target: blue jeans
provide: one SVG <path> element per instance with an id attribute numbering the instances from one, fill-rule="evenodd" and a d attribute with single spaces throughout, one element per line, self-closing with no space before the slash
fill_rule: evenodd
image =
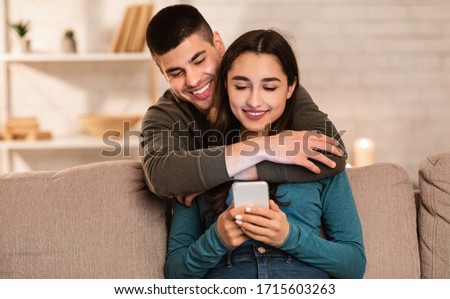
<path id="1" fill-rule="evenodd" d="M 204 278 L 209 279 L 276 279 L 324 279 L 329 278 L 327 273 L 319 269 L 302 262 L 283 251 L 264 244 L 254 244 L 249 246 L 239 247 L 233 251 L 228 252 L 220 262 L 206 274 Z"/>

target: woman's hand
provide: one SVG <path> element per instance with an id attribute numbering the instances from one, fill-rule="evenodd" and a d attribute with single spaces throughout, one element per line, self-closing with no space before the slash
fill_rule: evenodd
<path id="1" fill-rule="evenodd" d="M 254 240 L 259 241 L 274 247 L 278 247 L 283 244 L 289 233 L 290 225 L 284 212 L 280 210 L 277 204 L 272 200 L 269 201 L 269 209 L 253 206 L 245 208 L 244 213 L 240 214 L 236 214 L 235 219 L 236 224 L 242 229 L 247 236 Z"/>
<path id="2" fill-rule="evenodd" d="M 220 214 L 216 223 L 217 232 L 219 236 L 225 245 L 231 248 L 237 247 L 250 238 L 244 233 L 240 227 L 235 221 L 235 215 L 244 213 L 245 207 L 234 208 L 233 202 L 225 211 Z"/>

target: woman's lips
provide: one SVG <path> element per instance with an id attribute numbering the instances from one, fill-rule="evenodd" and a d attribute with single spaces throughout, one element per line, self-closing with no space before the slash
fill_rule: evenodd
<path id="1" fill-rule="evenodd" d="M 251 120 L 258 120 L 264 117 L 267 111 L 257 111 L 247 110 L 243 110 L 246 117 Z"/>

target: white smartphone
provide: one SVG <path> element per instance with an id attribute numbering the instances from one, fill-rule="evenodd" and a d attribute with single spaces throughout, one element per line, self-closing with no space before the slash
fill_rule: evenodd
<path id="1" fill-rule="evenodd" d="M 237 182 L 233 183 L 232 188 L 232 192 L 234 204 L 235 207 L 242 206 L 257 206 L 267 208 L 269 208 L 269 192 L 268 183 L 264 181 L 250 181 L 246 182 Z"/>

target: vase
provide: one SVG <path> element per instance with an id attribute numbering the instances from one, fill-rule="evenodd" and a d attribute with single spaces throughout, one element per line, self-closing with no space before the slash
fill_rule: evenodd
<path id="1" fill-rule="evenodd" d="M 17 48 L 20 53 L 29 53 L 31 50 L 31 43 L 29 39 L 25 37 L 20 37 L 22 38 L 18 38 L 17 43 L 18 43 Z"/>
<path id="2" fill-rule="evenodd" d="M 64 38 L 62 40 L 61 48 L 63 53 L 76 53 L 77 51 L 76 41 L 74 39 Z"/>

